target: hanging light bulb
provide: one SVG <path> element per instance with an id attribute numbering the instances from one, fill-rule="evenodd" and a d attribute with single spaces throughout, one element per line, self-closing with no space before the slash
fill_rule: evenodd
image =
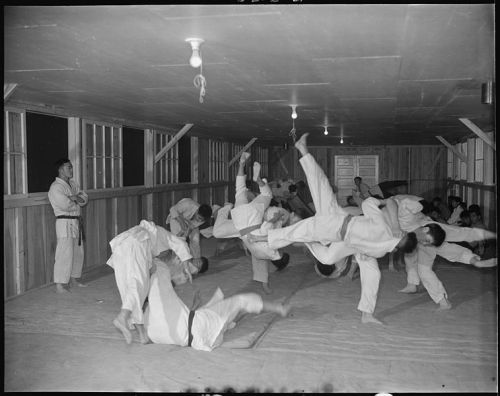
<path id="1" fill-rule="evenodd" d="M 325 136 L 329 134 L 328 133 L 327 126 L 325 126 L 324 134 Z"/>
<path id="2" fill-rule="evenodd" d="M 340 143 L 343 144 L 343 138 L 341 136 Z"/>
<path id="3" fill-rule="evenodd" d="M 296 119 L 298 116 L 296 110 L 297 105 L 291 105 L 292 109 L 291 119 L 292 117 L 292 119 Z"/>
<path id="4" fill-rule="evenodd" d="M 190 65 L 194 68 L 196 68 L 200 67 L 202 63 L 202 59 L 200 53 L 200 46 L 204 41 L 203 39 L 197 38 L 189 38 L 185 40 L 185 41 L 190 43 L 192 48 L 192 56 L 191 56 L 189 61 Z"/>

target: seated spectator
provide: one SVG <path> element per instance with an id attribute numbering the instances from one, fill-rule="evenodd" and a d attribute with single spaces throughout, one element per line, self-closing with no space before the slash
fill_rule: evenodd
<path id="1" fill-rule="evenodd" d="M 436 208 L 437 208 L 441 216 L 445 221 L 449 218 L 451 213 L 447 205 L 444 203 L 440 197 L 435 197 L 432 201 L 432 205 Z"/>
<path id="2" fill-rule="evenodd" d="M 458 225 L 458 224 L 460 220 L 460 214 L 464 211 L 463 204 L 463 203 L 460 197 L 456 196 L 450 196 L 449 199 L 453 211 L 451 215 L 447 221 L 449 225 Z"/>

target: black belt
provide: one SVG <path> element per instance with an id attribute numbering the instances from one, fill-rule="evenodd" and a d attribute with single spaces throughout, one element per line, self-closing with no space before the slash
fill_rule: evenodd
<path id="1" fill-rule="evenodd" d="M 341 227 L 340 233 L 341 239 L 342 240 L 344 240 L 346 235 L 347 227 L 350 221 L 354 216 L 348 214 L 345 218 Z"/>
<path id="2" fill-rule="evenodd" d="M 57 219 L 78 219 L 79 227 L 79 236 L 78 245 L 81 245 L 81 240 L 85 241 L 85 235 L 84 231 L 83 220 L 82 216 L 73 216 L 59 215 L 61 216 L 56 216 Z"/>
<path id="3" fill-rule="evenodd" d="M 188 346 L 192 346 L 191 345 L 193 338 L 192 331 L 191 333 L 193 318 L 194 320 L 195 311 L 190 311 L 188 321 L 188 331 L 189 335 L 188 340 Z"/>

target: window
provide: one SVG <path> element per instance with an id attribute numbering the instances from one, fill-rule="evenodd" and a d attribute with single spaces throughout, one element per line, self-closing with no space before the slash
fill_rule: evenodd
<path id="1" fill-rule="evenodd" d="M 180 140 L 179 144 L 175 144 L 163 155 L 159 161 L 155 163 L 155 179 L 156 185 L 178 183 L 179 181 L 178 173 L 179 161 L 179 150 Z M 166 133 L 167 132 L 156 131 L 155 138 L 155 156 L 172 140 L 174 136 Z"/>
<path id="2" fill-rule="evenodd" d="M 25 116 L 24 112 L 6 111 L 4 113 L 4 194 L 10 195 L 13 194 L 21 194 L 26 193 L 25 181 L 26 157 L 25 132 L 24 130 L 25 122 Z"/>
<path id="3" fill-rule="evenodd" d="M 262 177 L 268 178 L 269 180 L 268 158 L 268 149 L 257 146 L 255 152 L 256 157 L 255 161 L 259 162 L 261 166 L 261 170 L 260 175 Z"/>
<path id="4" fill-rule="evenodd" d="M 82 151 L 85 174 L 83 180 L 84 189 L 99 189 L 121 187 L 122 167 L 122 156 L 121 148 L 122 134 L 120 126 L 92 122 L 85 120 L 82 123 Z"/>
<path id="5" fill-rule="evenodd" d="M 459 172 L 461 181 L 462 180 L 467 180 L 467 166 L 466 162 L 460 160 L 460 167 Z M 463 154 L 466 156 L 467 156 L 467 142 L 465 142 L 458 145 L 458 150 Z"/>
<path id="6" fill-rule="evenodd" d="M 178 147 L 178 168 L 179 166 L 178 175 L 178 182 L 181 183 L 187 182 L 191 182 L 191 160 L 192 162 L 191 153 L 191 141 L 190 137 L 184 135 L 177 143 Z"/>
<path id="7" fill-rule="evenodd" d="M 227 180 L 227 172 L 228 156 L 227 143 L 225 142 L 209 139 L 209 182 L 223 181 Z"/>
<path id="8" fill-rule="evenodd" d="M 37 192 L 47 192 L 58 173 L 53 164 L 59 159 L 68 157 L 68 119 L 55 116 L 36 113 L 26 112 L 27 173 L 28 192 L 32 193 Z"/>
<path id="9" fill-rule="evenodd" d="M 453 159 L 454 155 L 451 149 L 448 148 L 447 151 L 447 177 L 451 179 L 454 179 L 453 169 L 454 161 L 453 163 L 454 157 Z"/>
<path id="10" fill-rule="evenodd" d="M 122 127 L 122 151 L 123 155 L 122 159 L 123 167 L 123 186 L 139 186 L 144 185 L 145 162 L 144 159 L 144 130 L 137 129 L 126 127 Z"/>
<path id="11" fill-rule="evenodd" d="M 475 166 L 474 181 L 477 182 L 483 182 L 484 170 L 483 171 L 484 161 L 484 143 L 482 139 L 477 138 L 476 140 L 475 138 Z"/>
<path id="12" fill-rule="evenodd" d="M 230 176 L 230 180 L 231 182 L 235 182 L 238 168 L 238 163 L 239 159 L 238 157 L 234 163 L 233 163 L 228 171 L 228 172 Z M 241 144 L 237 144 L 233 143 L 231 148 L 231 153 L 229 156 L 229 161 L 237 155 L 244 147 L 245 146 Z"/>

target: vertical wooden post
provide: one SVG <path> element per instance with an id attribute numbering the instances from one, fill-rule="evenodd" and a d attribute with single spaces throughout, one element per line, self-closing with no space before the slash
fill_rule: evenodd
<path id="1" fill-rule="evenodd" d="M 80 119 L 76 117 L 68 117 L 68 156 L 73 166 L 74 171 L 73 174 L 73 180 L 77 182 L 80 187 L 83 188 L 82 179 L 82 155 L 81 148 L 82 144 L 80 124 Z"/>
<path id="2" fill-rule="evenodd" d="M 484 166 L 483 164 L 484 174 L 483 183 L 486 185 L 495 185 L 494 175 L 495 153 L 492 147 L 488 145 L 484 145 Z M 493 137 L 493 133 L 490 132 L 486 134 L 491 140 Z"/>
<path id="3" fill-rule="evenodd" d="M 144 167 L 144 174 L 145 186 L 146 188 L 154 186 L 154 159 L 155 155 L 154 148 L 154 130 L 148 129 L 145 130 L 144 155 L 145 162 Z M 145 195 L 144 200 L 144 204 L 146 205 L 146 209 L 143 208 L 143 212 L 148 220 L 153 220 L 153 194 L 151 193 Z"/>
<path id="4" fill-rule="evenodd" d="M 198 137 L 191 137 L 191 155 L 192 159 L 191 164 L 192 164 L 191 171 L 191 182 L 196 184 L 199 180 L 199 152 L 198 147 L 199 149 L 199 144 Z M 198 201 L 198 189 L 193 190 L 193 200 Z"/>

